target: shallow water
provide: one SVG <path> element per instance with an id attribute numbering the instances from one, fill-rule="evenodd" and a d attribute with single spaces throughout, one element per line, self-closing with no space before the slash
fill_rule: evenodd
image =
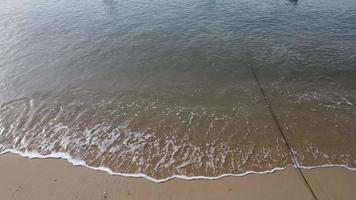
<path id="1" fill-rule="evenodd" d="M 285 0 L 273 1 L 244 0 L 240 1 L 204 1 L 200 0 L 174 1 L 67 0 L 56 1 L 2 0 L 0 9 L 0 151 L 11 150 L 28 154 L 36 152 L 43 156 L 60 152 L 93 167 L 105 167 L 117 173 L 135 174 L 142 173 L 157 179 L 162 179 L 174 175 L 218 177 L 223 174 L 243 174 L 249 171 L 264 172 L 293 164 L 290 154 L 266 104 L 251 70 L 255 70 L 258 77 L 299 164 L 303 166 L 341 165 L 351 168 L 356 168 L 356 2 L 352 0 L 331 1 L 313 0 L 294 3 Z"/>

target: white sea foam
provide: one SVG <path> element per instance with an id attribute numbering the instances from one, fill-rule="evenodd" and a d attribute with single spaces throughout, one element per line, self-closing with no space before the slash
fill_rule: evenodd
<path id="1" fill-rule="evenodd" d="M 294 168 L 308 169 L 332 167 L 340 167 L 345 168 L 352 171 L 356 171 L 356 169 L 345 165 L 335 164 L 326 164 L 318 166 L 302 166 L 298 164 L 298 166 L 294 165 L 289 165 L 285 167 L 276 167 L 270 170 L 262 171 L 261 172 L 255 171 L 247 171 L 243 173 L 237 174 L 224 174 L 217 176 L 195 176 L 175 175 L 162 179 L 156 179 L 147 175 L 140 173 L 123 173 L 115 172 L 108 168 L 103 166 L 97 167 L 89 166 L 85 161 L 76 159 L 66 153 L 62 152 L 57 152 L 51 153 L 47 155 L 42 155 L 37 152 L 29 152 L 27 151 L 23 152 L 13 149 L 6 149 L 0 153 L 0 155 L 8 153 L 13 153 L 31 159 L 44 159 L 48 158 L 59 159 L 65 159 L 71 163 L 75 166 L 82 166 L 93 170 L 106 172 L 112 175 L 127 177 L 140 178 L 144 178 L 154 182 L 161 183 L 177 178 L 177 179 L 190 180 L 215 180 L 220 179 L 224 177 L 239 177 L 244 176 L 250 174 L 257 174 L 261 175 L 283 170 L 291 166 L 296 167 Z"/>

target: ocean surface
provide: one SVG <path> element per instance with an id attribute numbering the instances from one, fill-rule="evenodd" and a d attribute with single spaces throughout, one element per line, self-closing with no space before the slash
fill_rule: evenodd
<path id="1" fill-rule="evenodd" d="M 295 2 L 284 0 L 57 0 L 0 0 L 0 153 L 14 152 L 30 157 L 63 157 L 74 163 L 116 174 L 148 177 L 154 180 L 166 180 L 174 176 L 190 178 L 212 178 L 227 175 L 241 175 L 252 172 L 261 173 L 282 169 L 291 165 L 304 168 L 335 165 L 356 169 L 356 0 L 302 0 Z M 296 162 L 292 158 L 285 142 L 289 143 Z M 278 123 L 287 140 L 283 139 Z"/>

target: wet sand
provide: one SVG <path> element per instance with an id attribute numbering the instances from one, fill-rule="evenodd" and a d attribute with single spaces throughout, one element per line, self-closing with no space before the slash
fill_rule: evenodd
<path id="1" fill-rule="evenodd" d="M 302 180 L 297 173 L 295 169 L 291 168 L 273 173 L 262 175 L 255 175 L 253 174 L 241 177 L 227 177 L 217 180 L 202 180 L 188 181 L 175 179 L 164 183 L 157 183 L 141 178 L 130 178 L 110 175 L 106 173 L 92 170 L 82 167 L 76 167 L 64 160 L 58 159 L 27 159 L 14 154 L 5 154 L 0 156 L 0 199 L 14 199 L 18 200 L 27 199 L 34 199 L 38 200 L 45 199 L 83 199 L 88 200 L 93 199 L 118 199 L 122 200 L 127 199 L 206 199 L 302 199 L 307 200 L 313 198 L 306 188 Z M 304 170 L 305 175 L 319 200 L 324 199 L 353 199 L 356 194 L 356 172 L 351 171 L 343 168 L 317 168 L 319 169 Z"/>

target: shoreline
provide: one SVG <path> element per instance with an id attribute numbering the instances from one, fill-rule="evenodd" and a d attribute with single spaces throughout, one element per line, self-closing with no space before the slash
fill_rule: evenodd
<path id="1" fill-rule="evenodd" d="M 26 199 L 30 200 L 51 199 L 146 199 L 263 199 L 313 199 L 297 172 L 292 166 L 284 170 L 262 175 L 254 174 L 250 174 L 238 177 L 224 177 L 217 180 L 184 180 L 175 178 L 163 183 L 158 183 L 142 178 L 138 178 L 118 176 L 114 176 L 104 172 L 92 170 L 82 166 L 74 166 L 70 163 L 62 159 L 28 159 L 12 153 L 0 154 L 0 197 L 6 199 Z M 327 168 L 317 168 L 303 171 L 308 181 L 319 200 L 326 199 L 352 199 L 356 194 L 356 172 L 338 167 L 331 167 Z"/>
<path id="2" fill-rule="evenodd" d="M 356 171 L 356 168 L 349 167 L 344 165 L 336 164 L 327 164 L 319 166 L 302 166 L 298 164 L 298 167 L 295 165 L 289 165 L 285 167 L 276 167 L 270 170 L 262 171 L 261 172 L 255 171 L 247 171 L 243 173 L 237 174 L 222 174 L 218 176 L 194 176 L 176 175 L 170 176 L 166 178 L 160 179 L 156 179 L 148 175 L 140 173 L 126 173 L 114 172 L 109 168 L 101 166 L 99 167 L 94 167 L 86 164 L 86 162 L 82 160 L 78 160 L 74 158 L 68 154 L 63 152 L 59 152 L 53 153 L 43 156 L 38 153 L 34 152 L 23 152 L 11 149 L 7 149 L 7 150 L 0 152 L 0 156 L 7 154 L 16 154 L 22 157 L 30 159 L 59 159 L 64 160 L 68 162 L 74 166 L 79 166 L 87 168 L 91 170 L 104 172 L 110 175 L 117 176 L 127 177 L 132 178 L 143 178 L 151 181 L 157 183 L 163 183 L 169 181 L 173 179 L 178 179 L 190 181 L 191 180 L 218 180 L 227 177 L 240 177 L 252 174 L 258 175 L 262 175 L 276 172 L 288 169 L 290 167 L 303 169 L 304 170 L 308 170 L 322 168 L 343 168 L 352 171 Z"/>

